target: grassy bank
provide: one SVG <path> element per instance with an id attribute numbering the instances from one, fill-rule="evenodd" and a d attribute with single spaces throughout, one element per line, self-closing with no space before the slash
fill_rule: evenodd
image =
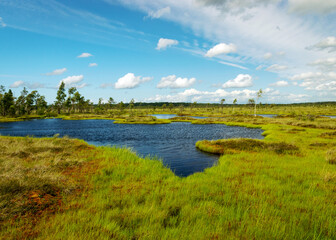
<path id="1" fill-rule="evenodd" d="M 244 118 L 237 122 L 227 118 L 229 124 L 264 128 L 265 140 L 224 140 L 209 142 L 200 142 L 209 149 L 216 147 L 222 155 L 217 165 L 202 172 L 194 174 L 186 178 L 177 177 L 159 161 L 148 158 L 140 158 L 130 150 L 111 147 L 92 147 L 82 141 L 56 138 L 44 139 L 0 137 L 0 148 L 6 151 L 0 158 L 1 182 L 1 213 L 0 235 L 5 239 L 16 239 L 28 236 L 39 239 L 236 239 L 336 239 L 336 225 L 335 194 L 336 188 L 335 141 L 335 132 L 332 128 L 334 122 L 314 121 L 315 127 L 289 125 L 287 120 L 283 121 Z M 21 231 L 28 225 L 30 231 Z M 44 204 L 46 200 L 52 203 Z"/>

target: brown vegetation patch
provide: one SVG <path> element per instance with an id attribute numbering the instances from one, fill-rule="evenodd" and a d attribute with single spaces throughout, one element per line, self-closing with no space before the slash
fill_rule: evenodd
<path id="1" fill-rule="evenodd" d="M 336 131 L 332 131 L 334 132 L 326 132 L 321 134 L 320 137 L 327 138 L 335 138 L 336 136 Z"/>
<path id="2" fill-rule="evenodd" d="M 65 138 L 60 139 L 56 138 L 48 139 L 16 138 L 0 137 L 0 149 L 3 149 L 3 153 L 0 157 L 0 225 L 10 224 L 14 226 L 23 224 L 22 228 L 19 232 L 17 238 L 29 238 L 34 237 L 37 233 L 33 230 L 35 225 L 40 221 L 42 217 L 47 217 L 58 211 L 63 210 L 63 196 L 74 197 L 84 189 L 87 188 L 87 177 L 96 172 L 99 166 L 99 162 L 94 157 L 96 152 L 93 147 L 81 141 Z M 94 159 L 89 162 L 88 159 Z"/>

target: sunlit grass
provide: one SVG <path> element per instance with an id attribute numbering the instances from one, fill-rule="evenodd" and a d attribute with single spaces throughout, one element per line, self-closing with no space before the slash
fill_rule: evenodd
<path id="1" fill-rule="evenodd" d="M 3 168 L 1 174 L 21 180 L 25 190 L 21 194 L 37 190 L 41 191 L 44 182 L 52 184 L 61 190 L 62 208 L 50 214 L 42 214 L 38 222 L 31 227 L 32 236 L 38 239 L 336 239 L 336 227 L 335 195 L 336 187 L 336 165 L 327 159 L 335 157 L 335 137 L 333 128 L 336 124 L 331 120 L 318 119 L 313 121 L 317 127 L 306 127 L 288 124 L 289 119 L 271 119 L 236 117 L 236 122 L 229 118 L 227 124 L 263 128 L 265 140 L 252 140 L 240 139 L 209 142 L 209 148 L 214 146 L 210 143 L 218 143 L 219 149 L 224 149 L 217 165 L 185 178 L 177 177 L 157 159 L 141 158 L 128 149 L 111 147 L 91 147 L 81 141 L 54 138 L 48 139 L 20 138 L 0 137 L 1 149 L 5 149 L 5 155 L 1 159 L 2 166 L 12 166 Z M 21 218 L 10 218 L 16 214 L 9 214 L 3 223 L 0 234 L 8 239 L 23 236 L 21 230 L 25 223 Z M 80 174 L 82 170 L 67 171 L 73 166 L 89 166 L 95 164 L 91 171 L 83 170 L 86 177 Z M 48 169 L 37 172 L 40 180 L 36 182 L 34 173 L 35 169 Z M 3 198 L 3 204 L 11 204 L 10 198 Z M 69 188 L 81 189 L 75 194 Z M 54 179 L 68 178 L 65 182 Z M 75 181 L 81 176 L 82 181 Z M 28 181 L 24 181 L 26 174 Z"/>

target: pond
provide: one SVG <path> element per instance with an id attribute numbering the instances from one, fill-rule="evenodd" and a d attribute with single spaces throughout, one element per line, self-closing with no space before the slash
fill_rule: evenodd
<path id="1" fill-rule="evenodd" d="M 66 135 L 72 138 L 79 138 L 97 146 L 108 145 L 126 146 L 131 148 L 137 152 L 140 156 L 156 156 L 162 159 L 163 163 L 179 176 L 187 176 L 196 172 L 202 171 L 206 168 L 213 166 L 218 160 L 218 156 L 201 152 L 195 148 L 195 144 L 198 140 L 209 139 L 207 140 L 217 139 L 238 138 L 238 137 L 262 139 L 262 129 L 251 129 L 217 124 L 207 125 L 199 125 L 180 122 L 168 124 L 155 125 L 135 124 L 115 124 L 110 120 L 72 120 L 50 119 L 45 119 L 41 120 L 37 120 L 17 122 L 0 123 L 0 135 L 21 136 L 50 137 L 58 133 L 61 137 Z"/>

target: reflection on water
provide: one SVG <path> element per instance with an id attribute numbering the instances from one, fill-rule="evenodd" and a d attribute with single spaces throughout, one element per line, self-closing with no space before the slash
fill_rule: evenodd
<path id="1" fill-rule="evenodd" d="M 256 114 L 259 116 L 267 118 L 273 118 L 279 115 L 275 114 Z"/>
<path id="2" fill-rule="evenodd" d="M 150 116 L 153 116 L 159 119 L 167 119 L 175 117 L 178 117 L 178 115 L 174 114 L 154 114 Z M 207 117 L 193 116 L 187 116 L 190 117 L 197 119 L 204 119 Z"/>
<path id="3" fill-rule="evenodd" d="M 58 133 L 61 136 L 68 135 L 69 137 L 82 139 L 90 143 L 98 146 L 103 145 L 108 145 L 127 146 L 132 148 L 139 154 L 143 156 L 148 155 L 155 155 L 162 159 L 163 163 L 169 167 L 179 176 L 187 176 L 195 172 L 203 171 L 205 168 L 213 166 L 218 160 L 218 156 L 201 152 L 195 148 L 196 141 L 204 139 L 210 140 L 215 139 L 235 138 L 240 137 L 262 139 L 262 130 L 258 129 L 252 129 L 222 125 L 198 125 L 187 123 L 176 123 L 157 125 L 153 125 L 137 124 L 133 125 L 127 124 L 115 124 L 110 120 L 72 120 L 50 119 L 38 120 L 20 122 L 0 123 L 0 135 L 23 136 L 50 137 Z"/>

